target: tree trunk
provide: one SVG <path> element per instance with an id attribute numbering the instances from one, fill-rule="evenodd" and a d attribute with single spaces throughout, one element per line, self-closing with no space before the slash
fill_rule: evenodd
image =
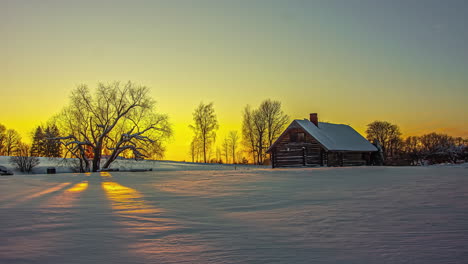
<path id="1" fill-rule="evenodd" d="M 207 139 L 203 138 L 203 151 L 204 159 L 204 163 L 206 163 L 206 140 Z"/>
<path id="2" fill-rule="evenodd" d="M 99 170 L 100 169 L 101 153 L 101 146 L 97 145 L 95 149 L 94 150 L 94 155 L 92 163 L 92 171 L 95 172 Z"/>
<path id="3" fill-rule="evenodd" d="M 116 150 L 113 151 L 109 158 L 105 163 L 102 168 L 105 169 L 109 168 L 110 164 L 114 161 L 115 161 L 115 160 L 119 154 L 116 148 Z"/>
<path id="4" fill-rule="evenodd" d="M 92 170 L 93 172 L 97 172 L 100 168 L 100 158 L 98 158 L 94 157 L 92 164 Z"/>

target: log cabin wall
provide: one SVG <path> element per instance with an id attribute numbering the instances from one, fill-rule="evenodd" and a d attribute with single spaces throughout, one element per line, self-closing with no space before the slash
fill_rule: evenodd
<path id="1" fill-rule="evenodd" d="M 278 141 L 272 152 L 272 165 L 273 167 L 316 166 L 324 165 L 326 161 L 326 156 L 323 149 L 319 143 L 301 128 L 293 127 L 288 130 Z"/>
<path id="2" fill-rule="evenodd" d="M 334 151 L 328 153 L 328 166 L 357 166 L 368 165 L 368 155 L 370 155 L 366 152 L 346 152 Z"/>
<path id="3" fill-rule="evenodd" d="M 363 152 L 344 152 L 343 159 L 343 166 L 360 166 L 368 164 L 365 158 L 365 153 Z"/>
<path id="4" fill-rule="evenodd" d="M 343 166 L 342 161 L 342 153 L 338 152 L 328 152 L 328 166 Z"/>

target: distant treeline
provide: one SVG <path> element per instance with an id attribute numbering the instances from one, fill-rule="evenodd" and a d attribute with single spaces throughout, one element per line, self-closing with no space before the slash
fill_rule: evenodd
<path id="1" fill-rule="evenodd" d="M 366 132 L 368 140 L 372 142 L 378 142 L 382 147 L 386 165 L 411 165 L 428 164 L 449 163 L 464 162 L 468 161 L 468 138 L 454 137 L 448 135 L 434 132 L 425 134 L 421 136 L 410 136 L 402 138 L 399 126 L 385 121 L 374 121 L 368 125 Z"/>

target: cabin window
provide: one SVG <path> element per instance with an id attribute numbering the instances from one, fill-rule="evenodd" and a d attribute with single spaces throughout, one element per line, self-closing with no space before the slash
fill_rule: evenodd
<path id="1" fill-rule="evenodd" d="M 297 133 L 297 142 L 304 142 L 305 140 L 305 134 L 303 133 Z"/>
<path id="2" fill-rule="evenodd" d="M 290 141 L 293 142 L 304 142 L 305 140 L 305 134 L 302 132 L 298 132 L 300 133 L 291 133 L 290 136 Z"/>

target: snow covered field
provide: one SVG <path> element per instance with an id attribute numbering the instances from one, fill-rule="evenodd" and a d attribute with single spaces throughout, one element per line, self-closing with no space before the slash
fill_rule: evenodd
<path id="1" fill-rule="evenodd" d="M 111 165 L 111 168 L 122 170 L 143 169 L 150 169 L 162 171 L 199 170 L 235 170 L 239 169 L 241 170 L 245 169 L 249 170 L 253 168 L 269 168 L 269 166 L 260 166 L 235 164 L 220 164 L 198 163 L 171 161 L 164 161 L 146 160 L 136 161 L 131 159 L 115 160 Z M 39 157 L 40 164 L 32 170 L 31 174 L 46 174 L 47 168 L 52 167 L 56 168 L 57 173 L 73 173 L 73 159 L 51 158 Z M 13 171 L 14 171 L 15 175 L 23 175 L 29 173 L 22 172 L 10 163 L 10 156 L 0 156 L 0 166 L 4 166 Z M 102 159 L 101 164 L 104 164 L 105 159 Z"/>
<path id="2" fill-rule="evenodd" d="M 443 167 L 366 167 L 348 168 L 220 170 L 185 170 L 181 165 L 180 170 L 172 169 L 138 173 L 122 172 L 82 174 L 24 175 L 0 177 L 0 263 L 324 263 L 468 263 L 468 169 L 464 167 L 451 168 Z"/>

